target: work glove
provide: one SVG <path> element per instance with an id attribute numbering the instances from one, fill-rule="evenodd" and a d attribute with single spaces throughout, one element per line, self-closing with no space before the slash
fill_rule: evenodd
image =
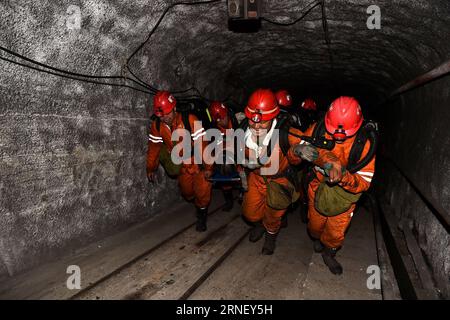
<path id="1" fill-rule="evenodd" d="M 345 169 L 340 162 L 341 161 L 337 161 L 335 162 L 329 162 L 325 163 L 323 170 L 327 176 L 327 181 L 331 184 L 338 184 L 342 179 L 346 171 Z"/>
<path id="2" fill-rule="evenodd" d="M 313 146 L 309 144 L 298 144 L 293 147 L 293 150 L 294 154 L 306 161 L 313 162 L 318 158 L 319 154 L 316 147 Z"/>
<path id="3" fill-rule="evenodd" d="M 248 184 L 246 172 L 243 170 L 239 172 L 239 176 L 241 180 L 242 189 L 246 192 L 248 191 Z"/>

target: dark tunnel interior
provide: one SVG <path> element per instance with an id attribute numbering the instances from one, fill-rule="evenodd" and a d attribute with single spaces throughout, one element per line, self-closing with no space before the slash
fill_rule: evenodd
<path id="1" fill-rule="evenodd" d="M 424 74 L 450 61 L 450 2 L 446 0 L 391 0 L 263 1 L 261 26 L 257 32 L 231 32 L 228 27 L 227 0 L 181 5 L 174 0 L 98 1 L 31 1 L 0 1 L 0 283 L 158 215 L 162 215 L 181 200 L 176 181 L 161 174 L 161 183 L 155 186 L 148 183 L 145 172 L 148 131 L 155 89 L 169 90 L 179 99 L 196 95 L 211 100 L 223 101 L 237 111 L 242 111 L 251 92 L 258 88 L 287 89 L 293 97 L 295 107 L 308 97 L 315 98 L 323 112 L 335 98 L 342 95 L 355 96 L 360 103 L 366 119 L 377 120 L 380 130 L 376 175 L 371 191 L 384 206 L 384 214 L 395 218 L 401 230 L 409 230 L 431 275 L 439 297 L 450 298 L 450 237 L 448 231 L 450 200 L 450 81 L 447 73 L 393 96 L 395 90 Z M 380 28 L 370 29 L 368 20 L 372 13 L 367 8 L 375 4 L 380 10 Z"/>

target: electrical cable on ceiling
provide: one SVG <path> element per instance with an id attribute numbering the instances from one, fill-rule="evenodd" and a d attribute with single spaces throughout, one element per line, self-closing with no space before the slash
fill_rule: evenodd
<path id="1" fill-rule="evenodd" d="M 331 43 L 329 35 L 328 24 L 326 15 L 325 4 L 325 0 L 321 0 L 322 18 L 322 22 L 324 33 L 325 40 L 327 47 L 331 69 L 332 79 L 332 83 L 335 88 L 337 88 L 336 81 L 335 72 L 334 61 L 331 47 Z"/>
<path id="2" fill-rule="evenodd" d="M 80 76 L 90 78 L 112 78 L 116 79 L 119 78 L 123 78 L 120 76 L 95 76 L 82 74 L 68 71 L 60 69 L 41 63 L 37 61 L 24 56 L 17 53 L 4 47 L 0 46 L 0 50 L 4 51 L 19 58 L 24 60 L 38 65 L 58 72 L 64 73 L 75 76 Z"/>
<path id="3" fill-rule="evenodd" d="M 214 3 L 222 1 L 223 0 L 210 0 L 208 1 L 184 2 L 177 2 L 172 4 L 167 7 L 166 8 L 163 13 L 160 17 L 157 22 L 148 35 L 145 41 L 140 44 L 129 57 L 127 60 L 127 65 L 130 61 L 138 51 L 142 49 L 142 48 L 149 40 L 159 26 L 159 25 L 162 21 L 169 10 L 174 7 L 180 5 L 197 5 Z"/>
<path id="4" fill-rule="evenodd" d="M 140 84 L 148 88 L 149 88 L 152 93 L 153 94 L 154 94 L 158 91 L 156 89 L 147 83 L 142 80 L 138 77 L 133 72 L 129 67 L 130 66 L 126 65 L 126 70 L 135 78 L 137 82 L 142 83 Z"/>
<path id="5" fill-rule="evenodd" d="M 131 74 L 139 81 L 144 83 L 146 83 L 142 80 L 132 72 L 130 66 L 129 68 L 129 64 L 131 60 L 144 46 L 150 39 L 151 37 L 155 32 L 164 18 L 168 11 L 174 7 L 180 5 L 197 5 L 208 4 L 220 2 L 223 0 L 210 0 L 208 1 L 185 2 L 176 2 L 172 4 L 167 7 L 166 8 L 160 17 L 157 22 L 149 33 L 145 41 L 140 44 L 128 58 L 126 62 L 127 67 Z M 152 90 L 158 91 L 158 89 L 152 86 L 150 86 Z M 199 90 L 195 88 L 195 89 L 199 94 Z M 189 89 L 185 91 L 185 92 L 189 91 Z"/>
<path id="6" fill-rule="evenodd" d="M 313 9 L 319 5 L 321 6 L 321 15 L 322 25 L 324 32 L 324 36 L 327 48 L 332 76 L 332 82 L 334 87 L 336 87 L 335 76 L 335 72 L 334 61 L 331 47 L 331 43 L 329 35 L 328 24 L 326 14 L 325 4 L 325 0 L 318 1 L 313 1 L 306 5 L 301 11 L 305 12 L 299 17 L 295 20 L 291 22 L 285 23 L 270 20 L 266 18 L 261 19 L 265 21 L 279 26 L 290 26 L 300 21 Z"/>
<path id="7" fill-rule="evenodd" d="M 191 87 L 189 88 L 184 90 L 176 91 L 172 91 L 173 94 L 182 94 L 188 92 L 192 90 L 196 92 L 199 96 L 202 96 L 201 92 L 195 87 Z"/>
<path id="8" fill-rule="evenodd" d="M 131 60 L 144 46 L 148 42 L 159 26 L 170 9 L 179 5 L 200 5 L 220 2 L 223 0 L 210 0 L 208 1 L 184 2 L 177 2 L 170 5 L 166 8 L 148 35 L 145 41 L 140 44 L 128 58 L 125 65 L 126 69 L 134 79 L 126 76 L 97 76 L 82 74 L 56 68 L 39 62 L 26 57 L 0 46 L 0 49 L 19 58 L 45 68 L 55 71 L 53 72 L 17 62 L 6 58 L 0 57 L 0 59 L 35 70 L 75 80 L 98 84 L 125 87 L 146 93 L 155 94 L 158 89 L 142 80 L 133 72 L 129 66 Z M 325 39 L 327 46 L 332 69 L 334 70 L 334 66 L 330 43 L 327 21 L 325 13 L 325 0 L 315 1 L 310 3 L 301 10 L 305 12 L 300 17 L 293 21 L 288 23 L 283 23 L 264 18 L 261 19 L 273 24 L 281 26 L 290 26 L 300 21 L 313 9 L 318 5 L 322 5 L 322 21 L 325 34 Z M 132 86 L 121 84 L 87 80 L 82 78 L 95 79 L 119 79 L 132 82 L 150 91 L 141 90 Z M 198 94 L 185 97 L 178 97 L 181 99 L 187 99 L 197 97 L 208 101 L 212 101 L 204 97 L 196 87 L 192 87 L 188 89 L 172 92 L 175 94 L 180 94 L 193 90 Z"/>
<path id="9" fill-rule="evenodd" d="M 294 21 L 285 23 L 272 20 L 265 18 L 261 18 L 262 20 L 276 25 L 283 26 L 290 26 L 295 24 L 300 21 L 312 10 L 319 5 L 323 4 L 322 3 L 321 1 L 317 1 L 315 0 L 306 5 L 305 7 L 301 9 L 302 15 Z"/>
<path id="10" fill-rule="evenodd" d="M 148 88 L 137 82 L 133 79 L 121 76 L 96 76 L 83 74 L 69 71 L 53 67 L 42 63 L 24 56 L 6 48 L 0 46 L 0 50 L 1 50 L 18 58 L 34 64 L 41 67 L 46 68 L 56 72 L 45 72 L 57 76 L 69 75 L 65 78 L 75 79 L 81 81 L 86 80 L 82 78 L 93 79 L 113 79 L 115 80 L 120 79 L 125 80 L 129 80 L 137 84 L 146 89 Z M 19 63 L 16 61 L 11 60 L 4 57 L 0 57 L 2 60 L 17 64 L 24 67 L 28 67 L 34 70 L 39 71 L 43 71 L 45 70 L 36 67 L 32 67 L 27 64 Z M 84 81 L 86 82 L 107 85 L 109 84 L 117 86 L 119 84 L 114 84 L 105 82 L 93 81 Z M 127 87 L 134 88 L 134 87 L 126 85 Z M 138 91 L 144 92 L 148 92 L 140 90 Z"/>
<path id="11" fill-rule="evenodd" d="M 6 58 L 0 56 L 0 60 L 1 60 L 14 64 L 34 70 L 49 74 L 58 76 L 69 79 L 76 80 L 88 83 L 96 84 L 113 86 L 130 88 L 134 90 L 149 94 L 150 92 L 139 89 L 135 87 L 123 84 L 113 83 L 103 82 L 92 80 L 83 79 L 74 77 L 75 76 L 70 76 L 39 68 L 29 65 L 25 64 Z"/>
<path id="12" fill-rule="evenodd" d="M 177 5 L 196 5 L 219 2 L 223 0 L 211 0 L 209 1 L 185 2 L 180 2 L 174 3 L 167 7 L 155 26 L 153 28 L 146 40 L 139 46 L 127 60 L 126 68 L 135 79 L 125 76 L 99 76 L 83 74 L 69 71 L 57 68 L 51 66 L 26 57 L 6 48 L 0 46 L 0 50 L 41 67 L 55 71 L 55 72 L 50 71 L 19 62 L 0 56 L 1 60 L 45 73 L 70 79 L 89 83 L 130 88 L 145 93 L 154 94 L 159 90 L 142 80 L 129 68 L 128 63 L 131 59 L 148 41 L 153 33 L 154 33 L 168 11 L 173 7 Z M 89 80 L 86 79 L 118 79 L 132 82 L 144 88 L 150 90 L 148 91 L 142 90 L 132 86 L 124 84 L 113 83 Z M 181 92 L 187 92 L 194 89 L 204 99 L 197 88 L 190 88 Z"/>

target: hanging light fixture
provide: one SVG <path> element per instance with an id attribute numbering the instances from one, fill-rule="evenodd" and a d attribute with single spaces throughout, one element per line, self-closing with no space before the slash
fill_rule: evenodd
<path id="1" fill-rule="evenodd" d="M 261 21 L 260 21 L 262 9 L 262 0 L 227 0 L 228 18 L 228 23 L 230 31 L 239 32 L 254 32 L 258 31 L 261 25 Z"/>

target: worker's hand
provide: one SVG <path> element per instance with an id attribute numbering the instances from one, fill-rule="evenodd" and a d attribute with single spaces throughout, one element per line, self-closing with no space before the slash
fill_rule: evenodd
<path id="1" fill-rule="evenodd" d="M 316 147 L 313 146 L 309 144 L 298 144 L 293 147 L 293 150 L 294 154 L 306 161 L 313 162 L 318 158 L 319 154 Z"/>
<path id="2" fill-rule="evenodd" d="M 345 172 L 345 169 L 340 162 L 329 162 L 325 164 L 324 169 L 325 172 L 328 177 L 327 180 L 330 184 L 338 184 L 342 179 Z"/>
<path id="3" fill-rule="evenodd" d="M 247 192 L 248 190 L 248 184 L 246 172 L 243 170 L 239 172 L 239 177 L 240 175 L 242 190 L 243 188 L 244 192 Z"/>
<path id="4" fill-rule="evenodd" d="M 152 173 L 147 173 L 147 177 L 150 183 L 154 184 L 158 183 L 157 178 L 157 176 L 155 172 L 150 172 Z"/>
<path id="5" fill-rule="evenodd" d="M 210 170 L 204 170 L 204 176 L 206 180 L 210 179 L 213 174 L 214 173 Z"/>

